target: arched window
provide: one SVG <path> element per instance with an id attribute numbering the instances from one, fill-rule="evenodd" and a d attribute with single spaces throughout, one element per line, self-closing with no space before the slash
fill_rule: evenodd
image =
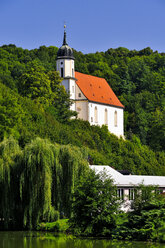
<path id="1" fill-rule="evenodd" d="M 74 93 L 74 86 L 72 86 L 72 93 Z"/>
<path id="2" fill-rule="evenodd" d="M 95 123 L 98 123 L 98 114 L 97 107 L 95 107 L 94 112 Z"/>
<path id="3" fill-rule="evenodd" d="M 105 125 L 108 125 L 108 112 L 106 108 L 105 110 L 105 117 L 104 115 L 105 121 L 104 119 Z"/>
<path id="4" fill-rule="evenodd" d="M 114 126 L 117 127 L 117 111 L 115 111 L 114 114 Z"/>

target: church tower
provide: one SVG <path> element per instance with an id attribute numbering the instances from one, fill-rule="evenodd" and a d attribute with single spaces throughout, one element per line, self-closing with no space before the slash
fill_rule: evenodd
<path id="1" fill-rule="evenodd" d="M 64 30 L 64 34 L 63 43 L 61 47 L 59 49 L 57 53 L 56 68 L 58 72 L 59 70 L 60 75 L 63 79 L 62 83 L 64 86 L 66 90 L 66 91 L 70 93 L 70 99 L 75 100 L 76 83 L 75 75 L 75 71 L 74 62 L 75 58 L 74 57 L 72 48 L 68 46 L 66 38 L 66 30 Z M 75 111 L 75 103 L 73 103 L 70 109 Z M 66 28 L 66 26 L 63 27 Z"/>

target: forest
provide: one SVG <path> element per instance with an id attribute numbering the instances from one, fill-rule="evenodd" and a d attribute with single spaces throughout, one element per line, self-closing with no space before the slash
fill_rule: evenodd
<path id="1" fill-rule="evenodd" d="M 84 54 L 80 52 L 74 51 L 75 61 L 75 67 L 76 71 L 93 75 L 105 78 L 121 101 L 125 107 L 125 135 L 127 139 L 131 139 L 134 133 L 141 141 L 145 145 L 156 151 L 160 151 L 164 150 L 165 142 L 164 138 L 165 116 L 165 54 L 163 53 L 153 52 L 150 48 L 146 48 L 140 51 L 135 50 L 131 51 L 125 48 L 120 47 L 116 49 L 110 49 L 105 52 L 97 52 L 94 54 Z M 0 81 L 9 88 L 23 97 L 34 100 L 50 108 L 45 111 L 56 117 L 56 121 L 64 122 L 70 115 L 67 110 L 68 108 L 68 99 L 64 92 L 59 90 L 60 79 L 55 72 L 56 68 L 56 58 L 58 47 L 48 47 L 42 46 L 38 49 L 30 50 L 18 48 L 14 45 L 5 45 L 0 48 Z M 51 93 L 56 91 L 56 96 Z M 53 108 L 51 102 L 51 101 L 53 101 Z M 62 109 L 58 106 L 61 105 Z M 2 133 L 1 140 L 3 135 Z"/>
<path id="2" fill-rule="evenodd" d="M 87 174 L 89 169 L 88 164 L 102 164 L 109 165 L 116 169 L 121 170 L 127 169 L 133 174 L 156 175 L 165 175 L 165 70 L 165 54 L 146 48 L 140 51 L 133 50 L 131 51 L 125 48 L 110 49 L 105 52 L 97 52 L 93 54 L 84 54 L 80 52 L 74 51 L 76 71 L 85 73 L 105 78 L 122 103 L 125 107 L 124 121 L 125 125 L 125 139 L 119 139 L 108 131 L 107 127 L 90 126 L 89 123 L 76 118 L 77 113 L 69 110 L 71 103 L 69 95 L 61 84 L 62 80 L 56 70 L 56 58 L 58 47 L 48 47 L 42 46 L 38 49 L 30 50 L 19 48 L 12 44 L 0 46 L 0 195 L 2 195 L 0 203 L 0 218 L 4 220 L 0 228 L 23 228 L 30 229 L 36 227 L 39 222 L 54 220 L 58 215 L 68 217 L 72 215 L 74 189 L 80 179 Z M 66 192 L 65 197 L 60 192 Z M 14 222 L 10 223 L 12 218 Z"/>

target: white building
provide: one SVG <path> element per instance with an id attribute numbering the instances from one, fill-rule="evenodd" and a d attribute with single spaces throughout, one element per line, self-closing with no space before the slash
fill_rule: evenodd
<path id="1" fill-rule="evenodd" d="M 134 191 L 138 186 L 142 184 L 145 186 L 155 186 L 160 192 L 165 193 L 165 176 L 156 176 L 136 175 L 124 175 L 112 168 L 113 167 L 102 165 L 93 165 L 89 166 L 97 173 L 100 173 L 104 171 L 113 181 L 114 183 L 117 187 L 118 195 L 121 199 L 122 200 L 124 200 L 124 204 L 122 206 L 122 210 L 127 211 L 130 209 L 131 204 L 134 199 Z"/>
<path id="2" fill-rule="evenodd" d="M 63 77 L 63 84 L 68 92 L 70 92 L 70 98 L 74 101 L 70 109 L 78 112 L 78 118 L 88 121 L 92 125 L 100 125 L 98 126 L 106 125 L 108 126 L 108 130 L 119 137 L 124 135 L 124 120 L 123 113 L 124 107 L 119 100 L 108 84 L 105 79 L 85 74 L 79 72 L 75 72 L 73 50 L 68 45 L 66 41 L 66 31 L 64 31 L 64 35 L 63 44 L 58 51 L 56 65 L 61 77 Z"/>

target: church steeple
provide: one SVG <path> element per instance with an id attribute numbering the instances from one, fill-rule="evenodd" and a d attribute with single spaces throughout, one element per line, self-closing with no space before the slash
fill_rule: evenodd
<path id="1" fill-rule="evenodd" d="M 61 47 L 59 49 L 57 53 L 56 67 L 59 72 L 60 72 L 60 76 L 64 78 L 69 77 L 74 78 L 75 74 L 74 63 L 74 57 L 72 48 L 67 44 L 66 29 L 66 25 L 64 25 L 64 30 L 63 43 Z"/>
<path id="2" fill-rule="evenodd" d="M 68 46 L 66 36 L 66 27 L 64 24 L 64 30 L 63 43 L 61 47 L 59 49 L 57 53 L 56 66 L 56 70 L 59 71 L 60 76 L 63 78 L 62 83 L 66 90 L 70 95 L 70 99 L 75 100 L 76 98 L 76 80 L 75 75 L 74 62 L 75 58 L 74 57 L 72 48 Z M 76 104 L 74 103 L 70 106 L 70 110 L 76 111 Z"/>
<path id="3" fill-rule="evenodd" d="M 64 24 L 64 32 L 63 43 L 62 45 L 59 49 L 57 53 L 57 59 L 63 59 L 61 58 L 65 59 L 63 58 L 68 59 L 73 59 L 74 61 L 74 57 L 72 48 L 68 46 L 68 44 L 66 38 L 66 27 Z"/>
<path id="4" fill-rule="evenodd" d="M 64 28 L 64 36 L 63 41 L 63 45 L 68 45 L 66 39 L 66 31 Z M 65 26 L 63 27 L 65 28 Z"/>

